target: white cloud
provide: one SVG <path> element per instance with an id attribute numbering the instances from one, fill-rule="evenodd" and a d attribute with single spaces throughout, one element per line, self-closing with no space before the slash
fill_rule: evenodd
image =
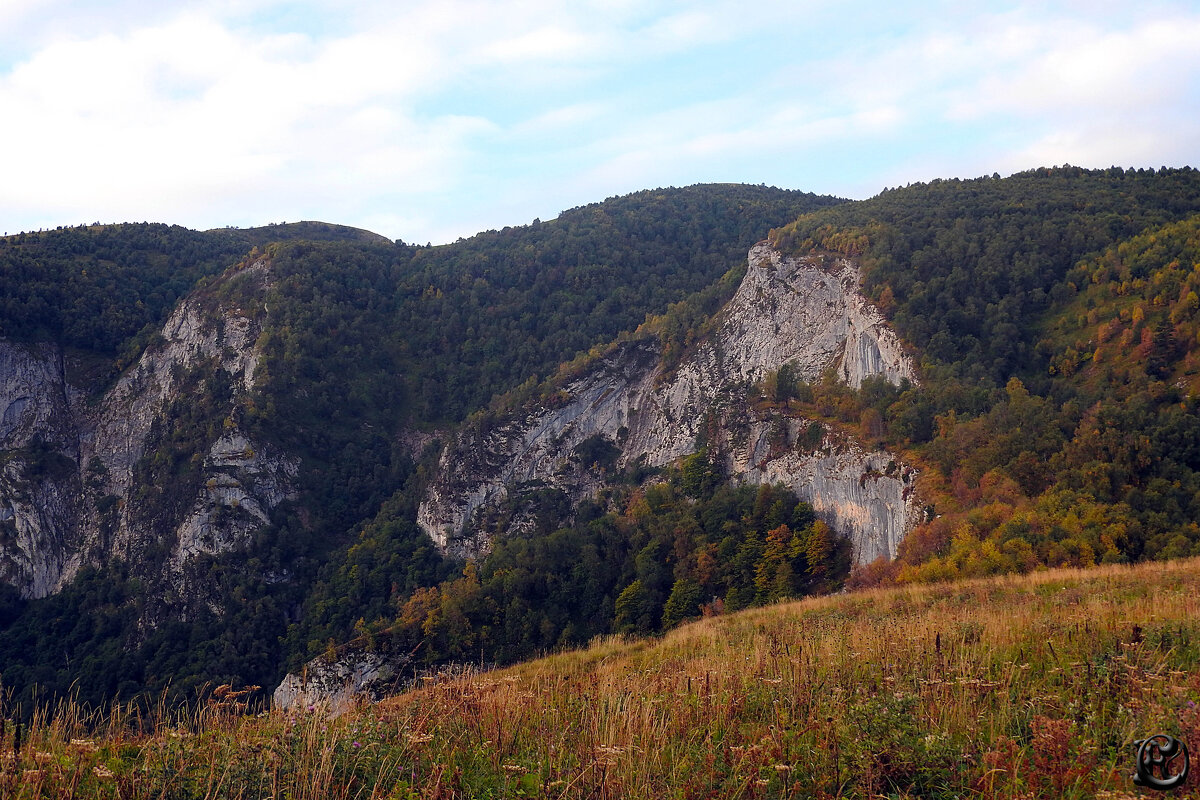
<path id="1" fill-rule="evenodd" d="M 102 207 L 117 219 L 196 219 L 251 193 L 273 196 L 283 206 L 272 219 L 297 206 L 325 204 L 325 216 L 357 206 L 362 193 L 402 185 L 419 192 L 454 180 L 466 139 L 493 129 L 486 121 L 454 114 L 418 121 L 405 99 L 427 88 L 444 64 L 417 39 L 374 31 L 316 44 L 301 36 L 250 36 L 189 13 L 160 26 L 53 43 L 0 79 L 0 106 L 15 123 L 0 127 L 0 152 L 9 154 L 8 179 L 0 184 L 0 213 L 8 216 L 39 206 L 65 217 L 93 219 Z"/>
<path id="2" fill-rule="evenodd" d="M 594 145 L 604 153 L 599 163 L 581 176 L 580 183 L 599 195 L 627 191 L 647 185 L 678 184 L 685 181 L 755 180 L 753 175 L 731 174 L 729 165 L 766 164 L 755 168 L 759 175 L 770 175 L 770 163 L 777 164 L 777 176 L 797 160 L 860 142 L 864 148 L 892 134 L 905 118 L 902 110 L 889 106 L 850 110 L 843 114 L 820 113 L 801 104 L 781 103 L 772 108 L 762 108 L 748 102 L 731 101 L 701 105 L 658 115 L 641 126 Z M 693 176 L 682 181 L 672 175 Z M 822 186 L 821 191 L 834 191 L 833 187 Z"/>
<path id="3" fill-rule="evenodd" d="M 1035 42 L 1037 55 L 1031 58 L 1010 58 L 997 64 L 994 71 L 983 76 L 967 98 L 949 112 L 951 117 L 968 118 L 995 113 L 1029 115 L 1091 109 L 1102 114 L 1127 113 L 1135 108 L 1164 103 L 1188 90 L 1197 91 L 1197 73 L 1200 68 L 1200 15 L 1169 20 L 1152 20 L 1131 30 L 1109 31 L 1064 22 L 1036 31 L 1024 30 L 1030 42 Z M 998 53 L 999 48 L 989 46 L 990 53 Z"/>
<path id="4" fill-rule="evenodd" d="M 517 124 L 512 128 L 511 133 L 520 136 L 540 136 L 574 130 L 594 122 L 607 115 L 611 115 L 615 112 L 610 104 L 595 102 L 585 102 L 554 108 Z"/>
<path id="5" fill-rule="evenodd" d="M 40 6 L 43 10 L 52 5 L 52 0 L 5 0 L 0 3 L 0 27 L 14 27 L 27 18 Z"/>
<path id="6" fill-rule="evenodd" d="M 587 37 L 580 33 L 553 26 L 547 26 L 495 42 L 484 48 L 481 54 L 486 58 L 491 58 L 501 62 L 511 62 L 533 60 L 555 60 L 587 53 L 591 48 L 591 43 Z"/>

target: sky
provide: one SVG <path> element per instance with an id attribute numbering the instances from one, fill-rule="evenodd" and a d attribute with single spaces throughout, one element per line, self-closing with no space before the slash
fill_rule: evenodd
<path id="1" fill-rule="evenodd" d="M 98 222 L 156 221 L 203 229 L 314 219 L 359 227 L 412 243 L 445 243 L 477 232 L 553 218 L 563 210 L 642 189 L 713 182 L 764 184 L 859 199 L 912 182 L 1017 172 L 1042 166 L 1200 166 L 1200 1 L 933 2 L 785 0 L 665 2 L 661 0 L 391 0 L 284 2 L 273 0 L 0 0 L 0 234 Z"/>

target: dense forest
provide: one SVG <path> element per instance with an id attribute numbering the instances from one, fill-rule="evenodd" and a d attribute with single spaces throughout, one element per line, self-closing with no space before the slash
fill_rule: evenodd
<path id="1" fill-rule="evenodd" d="M 226 229 L 202 232 L 161 224 L 133 224 L 80 226 L 0 237 L 0 337 L 17 341 L 49 341 L 111 359 L 111 366 L 119 371 L 134 360 L 155 326 L 162 323 L 179 299 L 204 279 L 220 274 L 255 246 L 297 238 L 314 241 L 372 241 L 388 243 L 387 239 L 355 229 L 319 223 L 302 223 L 251 229 Z"/>
<path id="2" fill-rule="evenodd" d="M 36 684 L 48 695 L 72 690 L 89 702 L 165 690 L 182 700 L 217 682 L 273 685 L 285 669 L 349 640 L 389 640 L 427 664 L 459 659 L 506 662 L 610 632 L 657 633 L 687 618 L 840 587 L 1200 554 L 1200 376 L 1200 174 L 1195 170 L 1064 169 L 911 185 L 856 203 L 761 187 L 713 186 L 643 192 L 565 212 L 556 220 L 486 233 L 442 247 L 418 247 L 350 229 L 313 223 L 202 233 L 151 225 L 70 229 L 0 239 L 0 336 L 21 341 L 52 340 L 85 354 L 105 383 L 133 360 L 180 297 L 193 289 L 229 301 L 237 285 L 221 276 L 235 263 L 268 258 L 273 279 L 264 297 L 243 299 L 264 314 L 263 361 L 238 417 L 247 432 L 301 458 L 300 500 L 282 505 L 246 551 L 201 559 L 212 589 L 207 612 L 165 613 L 145 627 L 155 589 L 125 563 L 88 570 L 60 594 L 34 603 L 0 595 L 0 653 L 4 685 L 27 700 Z M 471 564 L 444 557 L 415 523 L 416 507 L 438 453 L 424 444 L 464 423 L 480 425 L 507 412 L 620 337 L 658 336 L 669 364 L 710 330 L 713 314 L 735 289 L 748 247 L 768 235 L 786 253 L 851 256 L 861 264 L 866 290 L 919 360 L 920 384 L 798 382 L 788 367 L 769 375 L 746 399 L 761 410 L 807 417 L 811 436 L 842 432 L 894 452 L 916 469 L 927 520 L 906 537 L 898 560 L 851 570 L 847 545 L 790 492 L 731 486 L 702 452 L 658 474 L 637 471 L 578 508 L 552 490 L 535 495 L 536 515 Z M 198 382 L 139 470 L 156 485 L 181 480 L 221 419 L 224 388 Z M 503 508 L 484 524 L 509 529 Z"/>

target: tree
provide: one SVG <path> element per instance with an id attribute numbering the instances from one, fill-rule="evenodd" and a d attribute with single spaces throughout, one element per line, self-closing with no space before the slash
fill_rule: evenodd
<path id="1" fill-rule="evenodd" d="M 618 595 L 614 605 L 614 628 L 617 633 L 649 635 L 654 629 L 651 598 L 640 580 L 635 580 Z"/>
<path id="2" fill-rule="evenodd" d="M 699 606 L 701 598 L 701 587 L 693 580 L 686 578 L 680 578 L 674 584 L 664 607 L 661 627 L 665 630 L 673 627 L 685 620 L 699 615 Z"/>

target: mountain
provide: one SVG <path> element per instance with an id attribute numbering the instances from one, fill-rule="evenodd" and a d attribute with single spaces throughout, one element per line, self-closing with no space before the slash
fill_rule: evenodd
<path id="1" fill-rule="evenodd" d="M 1194 170 L 1034 170 L 1005 180 L 939 181 L 916 192 L 894 189 L 852 209 L 831 209 L 826 217 L 809 214 L 773 234 L 773 242 L 789 253 L 827 247 L 860 254 L 866 291 L 882 305 L 902 338 L 922 354 L 919 368 L 928 390 L 918 408 L 884 407 L 884 442 L 924 469 L 919 489 L 936 516 L 905 539 L 898 558 L 875 578 L 928 580 L 1055 566 L 1186 556 L 1200 552 L 1197 457 L 1196 327 L 1190 294 L 1199 286 Z"/>
<path id="2" fill-rule="evenodd" d="M 659 633 L 688 618 L 853 586 L 1172 557 L 1197 553 L 1200 486 L 1196 385 L 1200 175 L 1195 169 L 1089 171 L 1068 167 L 891 189 L 861 203 L 736 184 L 647 191 L 564 212 L 558 219 L 484 234 L 441 247 L 420 247 L 321 222 L 202 232 L 157 225 L 98 226 L 0 239 L 0 576 L 0 678 L 21 700 L 74 687 L 86 701 L 163 690 L 187 699 L 208 682 L 271 686 L 315 657 L 367 650 L 407 665 L 513 661 L 615 632 Z"/>
<path id="3" fill-rule="evenodd" d="M 349 556 L 364 524 L 392 525 L 392 548 L 411 546 L 397 592 L 437 583 L 452 567 L 429 544 L 421 544 L 408 507 L 422 479 L 415 466 L 433 437 L 488 400 L 708 286 L 737 263 L 767 227 L 837 200 L 766 188 L 723 185 L 645 192 L 566 212 L 557 220 L 485 234 L 442 248 L 417 248 L 344 227 L 313 223 L 200 233 L 160 225 L 99 226 L 9 237 L 0 244 L 5 309 L 16 309 L 1 325 L 3 478 L 0 482 L 0 560 L 7 591 L 0 613 L 5 686 L 63 691 L 73 683 L 91 700 L 172 684 L 182 695 L 208 680 L 276 680 L 290 647 L 307 656 L 309 644 L 284 643 L 290 627 L 322 615 L 305 600 Z M 343 639 L 364 609 L 344 602 L 350 620 L 333 635 Z"/>

